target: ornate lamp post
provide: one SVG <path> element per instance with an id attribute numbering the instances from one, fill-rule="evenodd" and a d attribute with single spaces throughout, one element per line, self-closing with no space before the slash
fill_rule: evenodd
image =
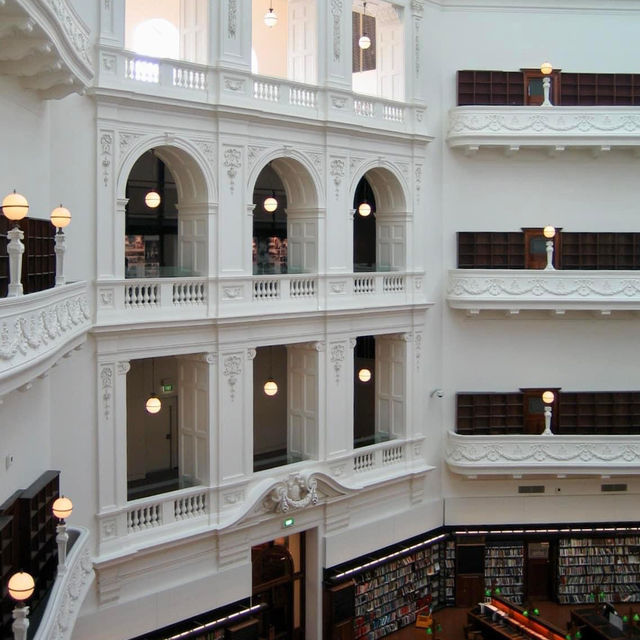
<path id="1" fill-rule="evenodd" d="M 56 528 L 56 540 L 58 547 L 58 575 L 62 575 L 66 570 L 66 562 L 67 544 L 69 536 L 66 530 L 66 526 L 65 519 L 71 515 L 73 507 L 72 501 L 68 498 L 61 496 L 55 500 L 52 507 L 53 515 L 60 520 Z"/>
<path id="2" fill-rule="evenodd" d="M 56 270 L 55 287 L 65 285 L 65 280 L 63 270 L 63 261 L 66 248 L 66 238 L 62 229 L 70 223 L 71 219 L 71 215 L 68 209 L 61 205 L 53 210 L 50 215 L 50 221 L 57 230 L 55 238 Z"/>
<path id="3" fill-rule="evenodd" d="M 12 629 L 15 640 L 26 640 L 29 623 L 28 617 L 29 607 L 23 604 L 33 593 L 35 586 L 34 580 L 30 574 L 25 572 L 19 571 L 10 578 L 8 584 L 8 591 L 11 598 L 16 601 L 16 606 L 13 611 L 13 620 Z"/>
<path id="4" fill-rule="evenodd" d="M 10 297 L 23 295 L 23 287 L 21 282 L 22 264 L 22 255 L 25 249 L 22 241 L 24 238 L 24 233 L 19 227 L 17 222 L 27 216 L 29 208 L 28 202 L 26 198 L 14 190 L 3 199 L 2 204 L 2 211 L 6 218 L 17 223 L 14 227 L 8 231 L 7 236 L 9 240 L 7 247 L 7 251 L 9 255 L 9 274 L 10 278 L 7 295 Z"/>

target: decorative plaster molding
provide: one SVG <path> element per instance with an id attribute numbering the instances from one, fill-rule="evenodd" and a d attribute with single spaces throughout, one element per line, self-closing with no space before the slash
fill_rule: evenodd
<path id="1" fill-rule="evenodd" d="M 422 353 L 422 339 L 423 337 L 421 332 L 415 332 L 415 354 L 416 370 L 420 372 L 421 357 Z"/>
<path id="2" fill-rule="evenodd" d="M 103 178 L 104 186 L 107 187 L 109 182 L 110 169 L 112 158 L 112 152 L 113 132 L 101 132 L 100 141 L 101 153 L 102 159 L 101 164 L 103 168 Z"/>
<path id="3" fill-rule="evenodd" d="M 131 366 L 129 361 L 121 361 L 117 363 L 117 371 L 118 375 L 126 375 L 130 370 Z"/>
<path id="4" fill-rule="evenodd" d="M 420 201 L 420 194 L 422 182 L 422 166 L 418 165 L 415 168 L 415 184 L 416 200 L 418 204 Z"/>
<path id="5" fill-rule="evenodd" d="M 11 366 L 18 360 L 31 361 L 55 348 L 63 346 L 68 339 L 91 327 L 90 315 L 86 293 L 78 293 L 76 287 L 69 292 L 76 294 L 63 297 L 66 292 L 61 288 L 41 292 L 35 300 L 31 297 L 8 299 L 10 304 L 16 305 L 14 309 L 9 308 L 0 327 L 0 374 Z"/>
<path id="6" fill-rule="evenodd" d="M 265 509 L 278 512 L 286 513 L 291 509 L 301 509 L 311 505 L 314 506 L 318 503 L 317 482 L 313 475 L 305 476 L 299 473 L 289 474 L 287 479 L 278 483 L 271 491 L 264 504 Z"/>
<path id="7" fill-rule="evenodd" d="M 254 360 L 257 354 L 257 349 L 255 348 L 248 348 L 247 351 L 247 360 L 252 361 Z"/>
<path id="8" fill-rule="evenodd" d="M 333 178 L 336 190 L 336 199 L 339 199 L 340 185 L 345 172 L 345 163 L 344 159 L 337 158 L 333 158 L 330 163 L 330 174 Z"/>
<path id="9" fill-rule="evenodd" d="M 333 365 L 335 371 L 336 379 L 336 383 L 339 384 L 340 376 L 340 371 L 344 360 L 345 354 L 346 349 L 344 343 L 336 343 L 331 346 L 330 353 L 330 360 Z"/>
<path id="10" fill-rule="evenodd" d="M 69 41 L 82 61 L 90 68 L 92 67 L 92 61 L 88 53 L 89 30 L 80 20 L 73 9 L 69 5 L 66 0 L 45 0 L 45 3 L 55 16 L 62 27 Z"/>
<path id="11" fill-rule="evenodd" d="M 569 308 L 603 311 L 609 309 L 640 309 L 640 274 L 636 272 L 516 270 L 489 270 L 459 269 L 450 271 L 447 292 L 448 303 L 454 308 L 477 309 L 557 309 L 565 305 Z"/>
<path id="12" fill-rule="evenodd" d="M 257 159 L 266 149 L 266 147 L 251 145 L 248 148 L 248 167 L 252 168 L 255 163 Z"/>
<path id="13" fill-rule="evenodd" d="M 242 372 L 242 357 L 236 354 L 234 355 L 228 355 L 223 358 L 223 374 L 228 380 L 231 400 L 233 401 L 235 397 L 235 387 L 238 377 Z"/>
<path id="14" fill-rule="evenodd" d="M 235 39 L 237 34 L 237 19 L 238 9 L 237 0 L 229 0 L 228 5 L 228 35 L 230 39 Z"/>
<path id="15" fill-rule="evenodd" d="M 195 146 L 199 149 L 208 162 L 210 167 L 215 167 L 216 151 L 215 141 L 202 140 L 198 140 L 194 142 Z"/>
<path id="16" fill-rule="evenodd" d="M 120 156 L 123 156 L 131 145 L 133 143 L 137 140 L 143 136 L 140 133 L 122 132 L 118 134 L 119 140 L 119 152 Z"/>
<path id="17" fill-rule="evenodd" d="M 111 416 L 111 406 L 113 387 L 113 365 L 102 366 L 100 373 L 101 384 L 102 390 L 103 412 L 105 420 L 109 420 Z"/>
<path id="18" fill-rule="evenodd" d="M 230 193 L 234 193 L 235 180 L 238 170 L 241 166 L 241 155 L 242 157 L 241 149 L 237 148 L 227 148 L 224 152 L 224 165 L 227 170 L 227 174 L 229 178 Z"/>
<path id="19" fill-rule="evenodd" d="M 240 78 L 224 77 L 224 85 L 226 89 L 232 91 L 236 92 L 240 91 L 244 88 L 245 80 Z"/>
<path id="20" fill-rule="evenodd" d="M 341 58 L 341 24 L 342 4 L 342 0 L 331 0 L 331 11 L 333 19 L 333 58 L 335 62 L 339 62 Z"/>
<path id="21" fill-rule="evenodd" d="M 584 474 L 615 470 L 622 472 L 637 473 L 640 469 L 640 437 L 626 436 L 541 436 L 464 436 L 448 432 L 445 455 L 448 466 L 455 472 L 467 475 L 494 474 L 546 474 L 551 473 Z"/>
<path id="22" fill-rule="evenodd" d="M 616 145 L 640 147 L 640 110 L 636 108 L 571 107 L 465 106 L 450 109 L 447 139 L 451 147 L 505 146 L 510 147 L 532 146 L 556 148 L 575 146 L 592 146 L 609 148 Z"/>
<path id="23" fill-rule="evenodd" d="M 231 300 L 240 299 L 242 298 L 243 289 L 242 286 L 223 286 L 223 299 Z"/>

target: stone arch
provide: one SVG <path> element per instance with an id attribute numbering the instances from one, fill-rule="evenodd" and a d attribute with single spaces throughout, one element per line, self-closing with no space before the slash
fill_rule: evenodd
<path id="1" fill-rule="evenodd" d="M 254 164 L 249 173 L 247 184 L 247 199 L 253 204 L 253 195 L 261 173 L 269 163 L 281 182 L 286 194 L 287 265 L 290 272 L 303 272 L 308 273 L 317 272 L 319 267 L 319 241 L 324 222 L 324 207 L 322 181 L 317 166 L 321 161 L 319 155 L 315 163 L 303 153 L 286 147 L 271 150 L 261 156 Z"/>
<path id="2" fill-rule="evenodd" d="M 411 238 L 412 213 L 409 207 L 409 186 L 401 171 L 393 164 L 376 159 L 365 163 L 354 173 L 350 187 L 351 199 L 355 196 L 357 186 L 362 179 L 366 177 L 375 198 L 376 210 L 375 229 L 376 241 L 376 270 L 406 271 L 411 261 L 409 237 Z"/>
<path id="3" fill-rule="evenodd" d="M 213 218 L 216 208 L 214 203 L 215 185 L 210 158 L 215 150 L 212 142 L 202 142 L 199 146 L 183 138 L 164 135 L 142 136 L 122 152 L 123 134 L 120 134 L 120 154 L 116 186 L 116 196 L 118 204 L 118 212 L 115 223 L 115 267 L 124 277 L 124 251 L 126 192 L 127 183 L 135 163 L 147 152 L 153 149 L 154 153 L 169 169 L 175 182 L 178 199 L 178 246 L 175 266 L 192 275 L 209 275 L 208 252 L 208 239 L 212 233 Z"/>

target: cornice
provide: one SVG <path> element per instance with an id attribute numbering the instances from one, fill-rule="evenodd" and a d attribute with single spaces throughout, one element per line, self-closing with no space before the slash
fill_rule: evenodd
<path id="1" fill-rule="evenodd" d="M 481 11 L 567 13 L 580 13 L 589 12 L 606 14 L 627 13 L 635 13 L 640 12 L 640 2 L 636 0 L 612 0 L 608 1 L 598 0 L 520 0 L 425 0 L 425 4 L 433 6 L 443 10 L 458 11 Z"/>

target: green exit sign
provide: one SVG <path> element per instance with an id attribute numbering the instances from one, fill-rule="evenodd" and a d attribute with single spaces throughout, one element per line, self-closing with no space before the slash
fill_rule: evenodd
<path id="1" fill-rule="evenodd" d="M 162 392 L 164 393 L 168 393 L 173 391 L 173 384 L 163 384 L 162 387 Z"/>
<path id="2" fill-rule="evenodd" d="M 294 524 L 294 518 L 288 518 L 283 521 L 283 528 L 287 528 L 293 526 Z"/>

